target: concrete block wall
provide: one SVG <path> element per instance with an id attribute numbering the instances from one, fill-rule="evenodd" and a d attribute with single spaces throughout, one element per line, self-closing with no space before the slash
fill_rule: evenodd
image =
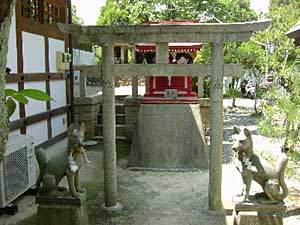
<path id="1" fill-rule="evenodd" d="M 96 96 L 83 97 L 79 97 L 74 99 L 74 107 L 75 119 L 75 123 L 79 123 L 83 122 L 85 123 L 86 131 L 85 136 L 88 140 L 89 139 L 95 136 L 95 129 L 97 122 L 97 117 L 99 113 L 100 109 L 100 105 L 102 104 L 102 96 L 100 95 L 94 95 Z"/>

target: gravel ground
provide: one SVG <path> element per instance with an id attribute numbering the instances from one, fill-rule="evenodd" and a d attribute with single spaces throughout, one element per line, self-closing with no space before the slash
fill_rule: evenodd
<path id="1" fill-rule="evenodd" d="M 89 220 L 91 225 L 208 225 L 212 224 L 217 225 L 221 225 L 225 224 L 225 212 L 215 212 L 208 210 L 208 171 L 169 172 L 131 171 L 126 166 L 129 146 L 123 142 L 117 144 L 119 158 L 117 167 L 118 171 L 118 182 L 119 200 L 124 206 L 123 212 L 116 214 L 109 214 L 101 208 L 104 201 L 103 188 L 103 166 L 102 162 L 103 156 L 102 143 L 88 148 L 87 154 L 92 163 L 84 166 L 81 173 L 82 186 L 88 190 L 88 208 Z M 243 106 L 236 109 L 231 109 L 227 107 L 230 103 L 230 100 L 224 100 L 224 105 L 226 109 L 224 112 L 224 163 L 230 163 L 232 152 L 230 148 L 232 129 L 234 125 L 248 127 L 254 134 L 253 136 L 255 148 L 269 149 L 271 151 L 278 149 L 280 144 L 258 135 L 256 125 L 258 121 L 256 118 L 251 117 L 251 101 L 239 99 L 237 102 L 238 106 Z M 226 210 L 230 208 L 232 194 L 236 193 L 241 187 L 241 180 L 238 174 L 230 164 L 223 164 L 222 196 Z M 288 206 L 288 217 L 284 219 L 284 225 L 296 225 L 300 224 L 300 206 L 298 201 L 300 185 L 297 186 L 297 182 L 292 181 L 287 184 L 293 188 L 291 192 L 295 198 L 289 198 L 287 202 Z M 0 216 L 0 225 L 4 224 L 35 225 L 35 220 L 36 208 L 34 202 L 34 198 L 28 199 L 28 195 L 23 206 L 28 207 L 23 209 L 22 216 L 32 216 L 19 224 L 20 216 L 4 217 Z M 253 185 L 253 189 L 261 188 L 256 185 Z M 31 209 L 27 206 L 31 204 Z"/>

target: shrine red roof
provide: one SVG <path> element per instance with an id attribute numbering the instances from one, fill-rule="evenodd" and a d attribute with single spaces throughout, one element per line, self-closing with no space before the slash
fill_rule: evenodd
<path id="1" fill-rule="evenodd" d="M 199 51 L 202 47 L 203 46 L 202 43 L 169 43 L 169 51 L 172 52 L 181 52 L 179 51 L 186 52 L 194 52 Z M 139 43 L 137 44 L 136 45 L 136 50 L 139 52 L 154 52 L 155 50 L 155 43 Z"/>
<path id="2" fill-rule="evenodd" d="M 194 52 L 198 51 L 203 47 L 202 43 L 169 43 L 169 51 L 172 52 Z M 190 25 L 194 24 L 199 23 L 199 20 L 178 20 L 176 21 L 152 21 L 144 23 L 144 24 L 151 25 Z M 139 52 L 154 52 L 155 50 L 155 43 L 139 43 L 137 44 L 136 45 L 136 50 Z"/>

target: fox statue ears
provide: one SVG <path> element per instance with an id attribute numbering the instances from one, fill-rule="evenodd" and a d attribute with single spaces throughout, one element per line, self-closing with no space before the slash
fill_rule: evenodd
<path id="1" fill-rule="evenodd" d="M 251 136 L 251 132 L 246 128 L 243 129 L 244 133 L 244 134 L 246 137 L 250 137 Z M 234 126 L 233 130 L 234 134 L 240 134 L 241 130 L 239 127 Z"/>

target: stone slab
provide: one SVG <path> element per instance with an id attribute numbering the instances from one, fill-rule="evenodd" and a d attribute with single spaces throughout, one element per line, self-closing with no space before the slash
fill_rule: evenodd
<path id="1" fill-rule="evenodd" d="M 162 168 L 195 168 L 208 169 L 208 159 L 207 148 L 204 137 L 202 126 L 199 104 L 141 104 L 139 112 L 138 122 L 136 132 L 132 144 L 129 162 L 129 167 Z"/>
<path id="2" fill-rule="evenodd" d="M 240 203 L 236 202 L 234 198 L 233 199 L 234 210 L 233 213 L 233 219 L 234 217 L 233 225 L 283 225 L 283 217 L 285 210 L 286 212 L 286 207 L 283 202 L 281 202 L 277 204 L 262 204 L 257 201 L 255 196 L 249 196 L 250 202 Z"/>
<path id="3" fill-rule="evenodd" d="M 81 199 L 77 199 L 70 196 L 54 197 L 42 196 L 40 195 L 36 197 L 36 203 L 38 203 L 37 222 L 38 225 L 88 225 L 88 219 L 86 201 L 86 192 L 84 192 Z"/>

